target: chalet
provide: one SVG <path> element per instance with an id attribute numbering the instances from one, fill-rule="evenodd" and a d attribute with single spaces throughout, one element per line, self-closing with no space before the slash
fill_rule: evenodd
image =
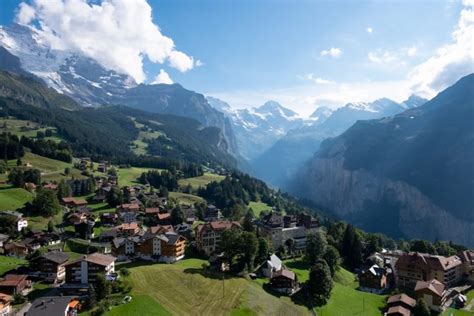
<path id="1" fill-rule="evenodd" d="M 80 207 L 81 206 L 85 206 L 88 204 L 86 200 L 82 199 L 79 199 L 71 197 L 65 197 L 61 199 L 62 204 L 70 208 Z"/>
<path id="2" fill-rule="evenodd" d="M 282 268 L 272 274 L 270 281 L 270 285 L 272 289 L 277 292 L 282 294 L 291 295 L 297 291 L 298 285 L 295 273 L 285 268 Z"/>
<path id="3" fill-rule="evenodd" d="M 7 316 L 11 314 L 12 308 L 11 306 L 13 302 L 13 297 L 9 295 L 2 293 L 0 293 L 0 316 Z"/>
<path id="4" fill-rule="evenodd" d="M 72 296 L 55 296 L 53 297 L 41 297 L 32 302 L 30 309 L 25 313 L 25 316 L 42 316 L 46 315 L 53 316 L 76 316 L 81 309 L 81 305 L 79 301 L 76 297 Z"/>
<path id="5" fill-rule="evenodd" d="M 403 293 L 391 296 L 387 300 L 387 304 L 388 310 L 385 315 L 396 316 L 408 316 L 412 315 L 412 311 L 416 304 L 416 300 Z"/>
<path id="6" fill-rule="evenodd" d="M 397 270 L 398 278 L 397 283 L 399 287 L 410 289 L 413 289 L 418 281 L 428 281 L 434 279 L 444 283 L 446 286 L 451 287 L 455 285 L 462 279 L 463 271 L 461 258 L 454 256 L 448 257 L 412 252 L 401 256 L 397 261 L 394 268 Z"/>
<path id="7" fill-rule="evenodd" d="M 374 265 L 369 268 L 362 270 L 359 275 L 359 287 L 361 291 L 379 294 L 383 293 L 388 287 L 387 270 L 376 265 Z"/>
<path id="8" fill-rule="evenodd" d="M 118 217 L 116 213 L 106 212 L 107 213 L 102 213 L 100 216 L 100 221 L 101 225 L 106 226 L 113 226 L 117 223 L 118 219 Z"/>
<path id="9" fill-rule="evenodd" d="M 178 234 L 172 232 L 168 232 L 162 235 L 161 242 L 161 254 L 159 258 L 160 262 L 172 263 L 180 260 L 184 258 L 185 252 L 186 239 L 182 236 Z"/>
<path id="10" fill-rule="evenodd" d="M 130 236 L 138 234 L 140 232 L 140 228 L 137 222 L 132 222 L 128 223 L 124 223 L 114 228 L 119 231 L 119 233 Z"/>
<path id="11" fill-rule="evenodd" d="M 191 240 L 193 236 L 193 233 L 192 226 L 188 224 L 183 223 L 181 224 L 175 225 L 173 228 L 176 233 L 185 237 L 186 239 Z"/>
<path id="12" fill-rule="evenodd" d="M 9 236 L 4 234 L 0 234 L 0 249 L 2 249 L 3 251 L 4 245 L 7 241 L 8 243 L 9 237 Z"/>
<path id="13" fill-rule="evenodd" d="M 107 173 L 108 168 L 106 167 L 108 167 L 108 163 L 106 162 L 100 162 L 97 167 L 97 171 L 101 173 Z"/>
<path id="14" fill-rule="evenodd" d="M 65 265 L 69 258 L 69 255 L 66 253 L 58 251 L 52 251 L 44 254 L 39 257 L 34 261 L 34 265 L 40 272 L 40 276 L 44 278 L 48 282 L 57 283 L 62 282 L 65 278 Z"/>
<path id="15" fill-rule="evenodd" d="M 128 223 L 136 221 L 136 218 L 140 209 L 140 208 L 139 204 L 123 204 L 118 206 L 117 205 L 116 212 L 119 217 L 124 223 Z"/>
<path id="16" fill-rule="evenodd" d="M 210 203 L 204 211 L 204 220 L 207 221 L 217 221 L 222 217 L 220 209 L 218 209 L 215 205 L 211 204 Z"/>
<path id="17" fill-rule="evenodd" d="M 168 212 L 164 212 L 162 213 L 158 213 L 157 216 L 158 220 L 158 224 L 162 225 L 170 225 L 172 224 L 171 219 L 171 214 Z"/>
<path id="18" fill-rule="evenodd" d="M 185 222 L 188 224 L 192 224 L 198 219 L 196 213 L 197 215 L 197 210 L 194 208 L 186 208 L 183 210 L 185 214 Z"/>
<path id="19" fill-rule="evenodd" d="M 13 295 L 17 294 L 24 295 L 28 294 L 32 289 L 32 282 L 29 280 L 27 275 L 23 275 L 7 274 L 0 282 L 0 292 L 8 294 Z"/>
<path id="20" fill-rule="evenodd" d="M 95 221 L 91 219 L 86 219 L 74 225 L 75 232 L 75 236 L 82 239 L 89 240 L 93 238 L 94 238 L 94 231 Z"/>
<path id="21" fill-rule="evenodd" d="M 66 283 L 80 283 L 85 284 L 89 283 L 93 283 L 97 280 L 97 275 L 102 273 L 108 275 L 115 272 L 115 264 L 116 258 L 112 256 L 98 253 L 92 253 L 94 254 L 87 255 L 82 258 L 66 264 Z"/>
<path id="22" fill-rule="evenodd" d="M 129 236 L 127 237 L 117 237 L 113 239 L 112 244 L 112 252 L 115 257 L 120 261 L 124 261 L 131 257 L 136 255 L 137 245 L 140 241 L 140 236 Z"/>
<path id="23" fill-rule="evenodd" d="M 209 256 L 214 252 L 219 250 L 222 232 L 228 229 L 241 229 L 240 223 L 236 221 L 214 221 L 207 223 L 198 225 L 195 229 L 196 248 L 201 252 Z"/>
<path id="24" fill-rule="evenodd" d="M 25 228 L 28 227 L 28 222 L 24 217 L 23 219 L 23 214 L 15 211 L 4 211 L 0 212 L 0 218 L 3 217 L 11 218 L 15 220 L 15 223 L 17 231 L 20 231 Z"/>
<path id="25" fill-rule="evenodd" d="M 264 262 L 261 266 L 257 268 L 257 272 L 261 275 L 268 278 L 271 278 L 274 273 L 282 269 L 284 267 L 280 258 L 274 254 L 272 254 L 269 259 Z"/>
<path id="26" fill-rule="evenodd" d="M 4 245 L 4 251 L 6 255 L 19 258 L 24 258 L 28 255 L 32 253 L 41 247 L 41 244 L 36 239 L 32 238 L 26 238 L 20 241 L 15 241 L 9 242 Z"/>
<path id="27" fill-rule="evenodd" d="M 42 233 L 38 238 L 39 242 L 41 246 L 50 246 L 59 244 L 61 242 L 61 238 L 59 234 L 53 232 L 49 233 Z"/>
<path id="28" fill-rule="evenodd" d="M 164 234 L 168 232 L 174 232 L 174 230 L 173 226 L 169 225 L 163 225 L 165 226 L 159 225 L 155 226 L 153 226 L 149 228 L 149 232 L 152 234 Z"/>
<path id="29" fill-rule="evenodd" d="M 463 277 L 466 281 L 472 285 L 474 285 L 474 251 L 472 250 L 467 250 L 462 252 L 459 256 L 461 258 L 462 264 Z"/>
<path id="30" fill-rule="evenodd" d="M 447 306 L 446 305 L 447 295 L 446 286 L 442 283 L 435 279 L 428 281 L 417 281 L 414 291 L 417 299 L 423 299 L 427 304 L 429 308 L 437 312 L 441 312 L 445 310 Z"/>
<path id="31" fill-rule="evenodd" d="M 156 218 L 160 211 L 160 208 L 156 207 L 149 207 L 145 209 L 145 215 L 153 218 L 154 217 Z"/>
<path id="32" fill-rule="evenodd" d="M 55 183 L 44 183 L 43 186 L 43 188 L 55 191 L 58 189 L 58 185 Z"/>
<path id="33" fill-rule="evenodd" d="M 96 193 L 92 200 L 95 203 L 101 203 L 106 201 L 108 195 L 112 188 L 112 186 L 108 184 L 102 185 L 99 183 L 95 184 L 100 187 L 99 188 Z"/>
<path id="34" fill-rule="evenodd" d="M 28 191 L 29 192 L 33 193 L 36 192 L 37 187 L 35 183 L 30 182 L 26 182 L 24 185 L 24 189 Z"/>

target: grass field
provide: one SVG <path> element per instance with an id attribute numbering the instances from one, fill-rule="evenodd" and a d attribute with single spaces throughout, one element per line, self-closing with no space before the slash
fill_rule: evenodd
<path id="1" fill-rule="evenodd" d="M 471 302 L 473 302 L 473 304 L 469 310 L 460 310 L 452 308 L 447 309 L 447 310 L 440 315 L 445 316 L 470 316 L 474 315 L 474 290 L 470 290 L 467 294 L 467 305 Z"/>
<path id="2" fill-rule="evenodd" d="M 357 291 L 358 284 L 353 273 L 342 268 L 334 275 L 334 285 L 329 303 L 324 306 L 317 309 L 318 315 L 330 316 L 349 315 L 383 315 L 379 308 L 383 308 L 385 305 L 386 296 Z M 289 260 L 284 263 L 290 269 L 297 275 L 299 282 L 305 282 L 309 277 L 309 271 L 307 266 L 304 262 L 296 260 Z"/>
<path id="3" fill-rule="evenodd" d="M 30 137 L 36 137 L 38 131 L 45 132 L 47 128 L 53 131 L 53 136 L 44 138 L 46 139 L 60 142 L 59 141 L 61 140 L 58 136 L 56 132 L 56 128 L 52 127 L 45 127 L 41 126 L 37 123 L 30 121 L 25 120 L 21 120 L 9 118 L 10 119 L 0 119 L 0 132 L 9 132 L 18 136 L 19 137 L 23 136 Z"/>
<path id="4" fill-rule="evenodd" d="M 0 276 L 1 276 L 5 273 L 22 265 L 26 265 L 27 261 L 23 259 L 14 258 L 1 255 L 0 256 Z"/>
<path id="5" fill-rule="evenodd" d="M 248 206 L 252 209 L 254 213 L 257 218 L 259 217 L 261 212 L 264 211 L 268 211 L 272 210 L 272 207 L 271 207 L 265 203 L 261 202 L 250 202 Z"/>
<path id="6" fill-rule="evenodd" d="M 135 185 L 139 183 L 137 180 L 141 175 L 142 173 L 147 172 L 151 170 L 156 170 L 161 171 L 160 169 L 144 168 L 134 167 L 130 167 L 132 168 L 124 168 L 118 169 L 119 181 L 119 185 L 122 186 L 130 186 Z"/>
<path id="7" fill-rule="evenodd" d="M 22 207 L 26 203 L 33 199 L 33 194 L 21 188 L 14 188 L 8 185 L 2 185 L 0 188 L 0 210 L 15 210 Z"/>
<path id="8" fill-rule="evenodd" d="M 209 183 L 215 181 L 222 181 L 225 177 L 223 176 L 210 173 L 206 173 L 202 176 L 196 177 L 183 179 L 179 180 L 179 186 L 183 188 L 189 185 L 189 184 L 192 186 L 193 190 L 197 190 L 200 187 L 204 187 Z"/>
<path id="9" fill-rule="evenodd" d="M 172 198 L 177 199 L 180 204 L 185 205 L 192 205 L 197 203 L 201 203 L 205 201 L 204 199 L 198 196 L 179 192 L 169 192 L 169 197 Z"/>
<path id="10" fill-rule="evenodd" d="M 34 216 L 29 216 L 27 217 L 28 221 L 28 227 L 32 229 L 41 230 L 42 230 L 46 229 L 49 221 L 52 220 L 54 225 L 59 225 L 62 221 L 63 213 L 61 210 L 58 214 L 52 217 Z"/>
<path id="11" fill-rule="evenodd" d="M 296 315 L 308 315 L 306 308 L 293 304 L 289 298 L 285 297 L 278 298 L 266 292 L 255 282 L 242 278 L 227 277 L 224 281 L 217 275 L 204 273 L 200 266 L 207 261 L 196 259 L 187 259 L 172 265 L 160 264 L 148 265 L 130 268 L 131 274 L 129 278 L 133 287 L 132 293 L 133 299 L 131 303 L 114 308 L 105 315 L 169 315 L 187 315 L 191 314 L 200 315 Z M 133 305 L 133 300 L 138 301 Z"/>

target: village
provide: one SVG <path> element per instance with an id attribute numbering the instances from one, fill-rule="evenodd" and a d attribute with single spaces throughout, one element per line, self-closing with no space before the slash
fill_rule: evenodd
<path id="1" fill-rule="evenodd" d="M 247 266 L 252 268 L 244 277 L 259 280 L 267 291 L 277 296 L 297 297 L 305 285 L 285 262 L 289 258 L 305 258 L 311 236 L 326 230 L 316 218 L 309 214 L 285 214 L 275 209 L 262 212 L 257 216 L 237 220 L 224 217 L 221 210 L 209 201 L 202 203 L 184 203 L 163 194 L 149 184 L 136 183 L 119 187 L 120 168 L 113 167 L 106 162 L 94 163 L 88 158 L 82 158 L 74 165 L 78 170 L 99 172 L 100 176 L 69 180 L 66 184 L 70 193 L 60 199 L 62 217 L 60 223 L 39 229 L 29 229 L 28 217 L 17 210 L 1 211 L 0 218 L 13 224 L 12 234 L 0 234 L 0 250 L 2 258 L 15 258 L 27 260 L 28 264 L 4 272 L 0 279 L 0 315 L 75 315 L 94 308 L 96 303 L 108 296 L 99 289 L 112 288 L 120 305 L 132 301 L 131 286 L 125 281 L 130 272 L 127 267 L 154 264 L 173 264 L 189 258 L 207 259 L 206 269 L 218 273 L 241 276 L 244 269 L 234 262 L 236 244 L 229 244 L 231 232 L 250 231 L 268 243 L 264 251 Z M 474 303 L 471 290 L 474 283 L 474 250 L 465 250 L 451 256 L 432 255 L 418 252 L 406 252 L 395 249 L 380 249 L 366 258 L 355 268 L 359 291 L 388 296 L 381 312 L 385 315 L 400 316 L 413 316 L 418 300 L 422 299 L 432 312 L 441 313 L 450 308 L 471 308 Z M 61 184 L 55 182 L 43 182 L 40 189 L 58 193 Z M 39 190 L 33 183 L 24 183 L 28 190 Z M 114 195 L 120 195 L 119 203 L 114 205 Z M 95 188 L 87 195 L 82 194 L 90 187 Z M 41 294 L 31 296 L 35 291 Z M 26 209 L 35 208 L 30 204 Z"/>

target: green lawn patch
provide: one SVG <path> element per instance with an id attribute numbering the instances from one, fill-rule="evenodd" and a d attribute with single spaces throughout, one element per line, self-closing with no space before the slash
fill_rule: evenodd
<path id="1" fill-rule="evenodd" d="M 194 189 L 192 190 L 196 190 L 200 187 L 204 187 L 211 182 L 215 181 L 218 182 L 222 181 L 225 177 L 220 175 L 210 173 L 206 173 L 202 176 L 196 177 L 183 179 L 179 180 L 179 183 L 180 187 L 184 188 L 188 186 L 189 184 Z"/>
<path id="2" fill-rule="evenodd" d="M 147 172 L 151 170 L 157 170 L 161 171 L 160 169 L 144 168 L 134 167 L 130 167 L 132 168 L 124 168 L 118 169 L 119 178 L 119 182 L 120 186 L 130 186 L 134 185 L 139 184 L 138 179 L 141 175 L 142 173 Z"/>
<path id="3" fill-rule="evenodd" d="M 26 260 L 17 258 L 9 257 L 1 255 L 0 256 L 0 276 L 11 270 L 19 267 L 25 265 L 29 264 Z"/>
<path id="4" fill-rule="evenodd" d="M 177 199 L 180 204 L 185 205 L 191 205 L 204 202 L 205 200 L 202 198 L 198 196 L 179 192 L 169 192 L 169 197 Z"/>
<path id="5" fill-rule="evenodd" d="M 147 315 L 155 315 L 160 316 L 167 315 L 171 315 L 168 311 L 161 306 L 155 299 L 148 295 L 137 295 L 132 297 L 132 301 L 126 304 L 122 304 L 113 308 L 105 314 L 106 316 L 136 315 L 142 316 Z"/>
<path id="6" fill-rule="evenodd" d="M 259 217 L 261 212 L 264 211 L 268 211 L 272 210 L 272 207 L 262 202 L 250 202 L 248 206 L 253 210 L 255 215 L 257 218 Z"/>
<path id="7" fill-rule="evenodd" d="M 15 210 L 24 206 L 24 204 L 32 200 L 34 195 L 27 191 L 22 188 L 14 188 L 10 186 L 2 186 L 0 189 L 0 210 Z"/>

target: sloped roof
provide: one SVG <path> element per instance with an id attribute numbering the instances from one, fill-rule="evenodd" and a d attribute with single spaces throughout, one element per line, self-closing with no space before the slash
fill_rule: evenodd
<path id="1" fill-rule="evenodd" d="M 52 252 L 47 252 L 41 256 L 41 257 L 53 262 L 58 263 L 56 264 L 61 264 L 65 262 L 69 259 L 69 255 L 66 253 L 59 251 L 50 251 Z"/>
<path id="2" fill-rule="evenodd" d="M 272 278 L 272 279 L 278 277 L 282 276 L 289 279 L 294 280 L 295 280 L 295 273 L 285 268 L 283 268 L 273 273 Z"/>
<path id="3" fill-rule="evenodd" d="M 273 254 L 270 256 L 270 260 L 267 260 L 267 262 L 270 266 L 276 270 L 280 270 L 282 267 L 282 263 L 281 259 L 277 256 L 275 255 L 277 254 Z"/>
<path id="4" fill-rule="evenodd" d="M 93 263 L 98 265 L 107 266 L 116 261 L 116 258 L 110 255 L 107 255 L 98 253 L 94 253 L 90 255 L 89 255 L 84 258 L 85 261 Z"/>
<path id="5" fill-rule="evenodd" d="M 409 310 L 402 306 L 398 305 L 399 306 L 394 306 L 389 308 L 386 315 L 397 315 L 410 316 L 411 314 L 411 312 Z"/>
<path id="6" fill-rule="evenodd" d="M 426 289 L 428 289 L 435 294 L 441 297 L 444 293 L 445 289 L 445 285 L 434 278 L 433 280 L 429 281 L 417 281 L 415 288 L 415 292 Z"/>
<path id="7" fill-rule="evenodd" d="M 410 267 L 415 266 L 420 268 L 424 268 L 424 267 L 436 270 L 441 270 L 445 271 L 455 267 L 458 265 L 462 264 L 461 258 L 457 256 L 453 256 L 447 257 L 422 253 L 414 252 L 402 255 L 397 261 L 396 266 L 398 269 L 410 266 Z"/>
<path id="8" fill-rule="evenodd" d="M 391 296 L 388 298 L 387 303 L 390 304 L 400 302 L 402 302 L 410 306 L 414 307 L 416 304 L 416 300 L 403 293 L 401 294 L 399 294 Z"/>

